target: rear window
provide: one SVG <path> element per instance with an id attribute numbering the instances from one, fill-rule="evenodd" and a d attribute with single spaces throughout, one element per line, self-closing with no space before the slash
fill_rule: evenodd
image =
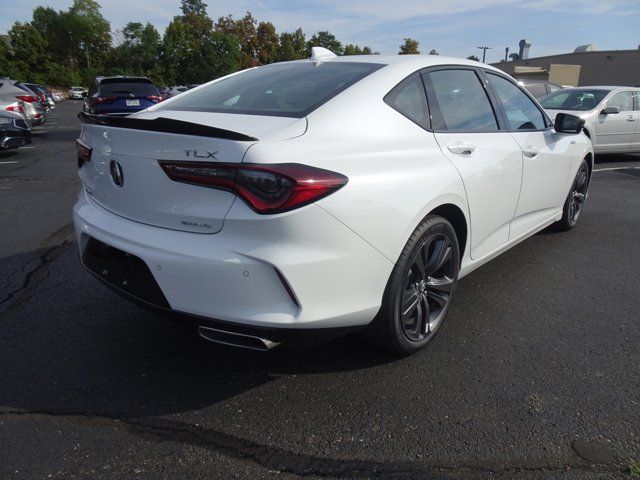
<path id="1" fill-rule="evenodd" d="M 124 81 L 120 80 L 113 82 L 109 81 L 100 83 L 99 88 L 100 95 L 125 95 L 144 96 L 157 95 L 157 90 L 151 81 Z"/>
<path id="2" fill-rule="evenodd" d="M 181 95 L 161 109 L 214 112 L 291 117 L 303 117 L 366 76 L 384 66 L 383 64 L 352 62 L 327 62 L 317 65 L 312 62 L 291 63 L 271 65 L 249 70 L 219 81 L 199 90 Z"/>

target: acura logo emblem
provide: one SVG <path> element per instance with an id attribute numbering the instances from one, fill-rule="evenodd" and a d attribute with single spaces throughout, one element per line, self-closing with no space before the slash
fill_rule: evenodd
<path id="1" fill-rule="evenodd" d="M 110 165 L 110 172 L 112 179 L 114 183 L 117 187 L 122 187 L 124 182 L 123 169 L 119 162 L 115 160 L 111 160 Z"/>

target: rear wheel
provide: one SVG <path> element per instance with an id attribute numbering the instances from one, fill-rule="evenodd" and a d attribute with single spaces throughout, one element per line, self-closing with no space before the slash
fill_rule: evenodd
<path id="1" fill-rule="evenodd" d="M 575 226 L 581 213 L 587 195 L 589 183 L 589 168 L 586 160 L 583 160 L 579 168 L 564 205 L 562 218 L 554 225 L 560 230 L 569 230 Z"/>
<path id="2" fill-rule="evenodd" d="M 364 333 L 365 338 L 378 346 L 399 354 L 410 354 L 425 346 L 435 335 L 442 323 L 450 306 L 457 280 L 460 262 L 457 237 L 451 224 L 441 216 L 429 215 L 416 229 L 407 243 L 392 273 L 386 288 L 380 313 Z"/>

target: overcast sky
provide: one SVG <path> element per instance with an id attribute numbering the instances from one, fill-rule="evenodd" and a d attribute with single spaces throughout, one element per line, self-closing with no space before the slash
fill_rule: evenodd
<path id="1" fill-rule="evenodd" d="M 480 57 L 482 52 L 475 47 L 483 45 L 494 47 L 487 54 L 487 61 L 496 61 L 504 57 L 504 47 L 509 46 L 514 53 L 520 38 L 526 38 L 532 42 L 530 57 L 571 51 L 580 44 L 594 43 L 600 49 L 636 49 L 640 43 L 640 0 L 401 0 L 397 1 L 389 0 L 212 0 L 208 2 L 208 13 L 214 19 L 227 14 L 241 16 L 249 9 L 258 20 L 272 21 L 279 32 L 301 27 L 308 37 L 320 30 L 329 30 L 343 42 L 369 46 L 382 53 L 395 54 L 404 37 L 416 38 L 420 43 L 420 50 L 425 53 L 434 48 L 443 55 L 465 57 L 474 53 Z M 103 14 L 110 22 L 113 30 L 120 28 L 130 21 L 151 22 L 162 32 L 174 15 L 180 14 L 180 0 L 99 0 Z M 0 33 L 5 33 L 15 21 L 29 21 L 34 7 L 44 5 L 66 10 L 73 0 L 0 0 Z"/>

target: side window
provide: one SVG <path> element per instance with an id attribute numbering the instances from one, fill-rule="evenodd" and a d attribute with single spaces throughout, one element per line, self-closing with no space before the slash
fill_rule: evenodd
<path id="1" fill-rule="evenodd" d="M 503 107 L 506 113 L 509 127 L 510 130 L 539 130 L 547 127 L 543 114 L 531 99 L 517 86 L 501 76 L 486 72 L 485 74 L 494 88 Z"/>
<path id="2" fill-rule="evenodd" d="M 474 70 L 454 69 L 452 70 L 438 70 L 429 72 L 425 75 L 432 117 L 432 125 L 435 130 L 474 132 L 498 131 L 498 124 L 493 109 L 484 88 Z"/>
<path id="3" fill-rule="evenodd" d="M 633 111 L 633 99 L 632 92 L 628 91 L 623 91 L 615 94 L 607 101 L 606 106 L 609 107 L 616 106 L 620 107 L 621 112 L 629 111 Z"/>
<path id="4" fill-rule="evenodd" d="M 428 111 L 424 86 L 420 75 L 416 74 L 400 83 L 385 96 L 384 101 L 390 106 L 417 124 L 424 128 L 428 128 Z"/>
<path id="5" fill-rule="evenodd" d="M 562 89 L 560 86 L 552 83 L 548 83 L 550 84 L 547 84 L 550 93 L 552 93 Z"/>
<path id="6" fill-rule="evenodd" d="M 638 111 L 640 111 L 640 91 L 634 91 L 635 110 Z"/>

